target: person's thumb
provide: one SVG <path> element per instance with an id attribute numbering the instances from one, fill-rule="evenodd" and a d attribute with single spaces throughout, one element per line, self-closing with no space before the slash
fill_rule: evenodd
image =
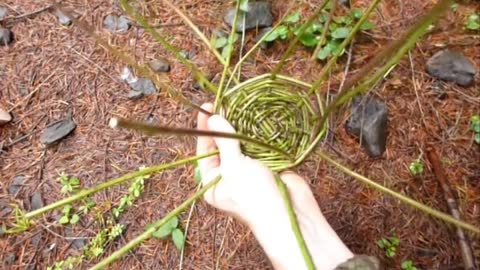
<path id="1" fill-rule="evenodd" d="M 241 156 L 240 142 L 236 139 L 225 138 L 219 137 L 214 137 L 214 140 L 219 150 L 220 154 L 220 159 L 222 164 L 234 162 Z M 222 117 L 218 115 L 212 115 L 208 120 L 208 126 L 210 130 L 220 132 L 231 133 L 235 133 L 235 129 L 232 126 L 227 120 Z"/>

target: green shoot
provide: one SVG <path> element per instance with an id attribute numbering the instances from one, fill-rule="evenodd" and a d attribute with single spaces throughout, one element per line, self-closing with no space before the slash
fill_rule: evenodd
<path id="1" fill-rule="evenodd" d="M 422 174 L 424 170 L 424 166 L 422 162 L 420 157 L 411 162 L 409 168 L 410 172 L 412 176 L 416 176 Z"/>
<path id="2" fill-rule="evenodd" d="M 406 270 L 417 270 L 416 266 L 414 264 L 411 260 L 405 260 L 407 261 L 403 261 L 401 265 L 401 269 Z"/>
<path id="3" fill-rule="evenodd" d="M 477 13 L 471 13 L 467 18 L 465 25 L 466 28 L 470 30 L 479 30 L 480 28 L 480 15 Z"/>
<path id="4" fill-rule="evenodd" d="M 65 194 L 74 193 L 78 191 L 80 187 L 80 182 L 78 178 L 74 176 L 70 177 L 68 177 L 68 175 L 63 172 L 60 174 L 58 179 L 61 185 L 62 185 L 61 192 Z"/>
<path id="5" fill-rule="evenodd" d="M 480 115 L 476 114 L 478 115 L 473 115 L 470 120 L 470 127 L 471 129 L 474 133 L 474 141 L 478 144 L 480 144 Z"/>
<path id="6" fill-rule="evenodd" d="M 385 255 L 390 258 L 394 257 L 396 253 L 396 251 L 400 243 L 400 240 L 395 236 L 391 236 L 393 237 L 383 238 L 377 241 L 377 245 L 380 246 L 378 247 L 385 251 Z"/>
<path id="7" fill-rule="evenodd" d="M 179 251 L 183 249 L 185 241 L 185 237 L 183 232 L 179 226 L 179 221 L 177 216 L 173 216 L 169 221 L 152 233 L 152 236 L 158 239 L 165 239 L 169 236 L 171 236 L 171 238 L 174 244 Z M 149 230 L 153 225 L 152 223 L 145 228 L 145 230 Z"/>

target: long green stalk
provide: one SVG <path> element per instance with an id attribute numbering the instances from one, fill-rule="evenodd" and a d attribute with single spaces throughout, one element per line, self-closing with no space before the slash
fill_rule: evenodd
<path id="1" fill-rule="evenodd" d="M 154 223 L 144 232 L 131 241 L 121 248 L 113 253 L 109 256 L 101 261 L 89 270 L 99 270 L 104 268 L 116 260 L 120 259 L 124 255 L 137 246 L 146 240 L 151 237 L 154 232 L 163 225 L 167 223 L 171 218 L 178 215 L 182 212 L 191 204 L 201 197 L 206 191 L 215 185 L 221 180 L 221 176 L 217 176 L 216 178 L 204 186 L 193 195 L 173 210 L 167 214 L 164 218 Z"/>
<path id="2" fill-rule="evenodd" d="M 201 159 L 212 156 L 218 154 L 218 150 L 210 153 L 195 156 L 176 161 L 166 164 L 159 165 L 144 169 L 136 172 L 132 172 L 119 177 L 100 184 L 91 188 L 82 190 L 74 195 L 33 211 L 29 212 L 25 214 L 25 218 L 30 219 L 52 210 L 74 202 L 104 189 L 117 185 L 121 184 L 133 178 L 153 173 L 185 164 Z"/>
<path id="3" fill-rule="evenodd" d="M 451 216 L 429 207 L 410 198 L 385 187 L 349 169 L 338 162 L 334 160 L 324 153 L 318 150 L 318 155 L 324 160 L 333 165 L 341 171 L 354 178 L 383 193 L 391 196 L 416 209 L 433 216 L 441 220 L 458 226 L 475 233 L 480 235 L 480 228 L 476 227 L 472 225 L 457 219 Z"/>
<path id="4" fill-rule="evenodd" d="M 287 187 L 285 183 L 283 182 L 278 174 L 275 175 L 276 182 L 287 210 L 292 230 L 294 234 L 307 268 L 309 270 L 315 270 L 315 266 L 313 260 L 309 251 L 307 247 L 299 226 L 293 206 L 293 205 L 289 196 Z"/>

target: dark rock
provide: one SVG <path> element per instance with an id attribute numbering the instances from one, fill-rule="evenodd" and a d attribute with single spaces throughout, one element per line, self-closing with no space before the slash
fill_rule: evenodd
<path id="1" fill-rule="evenodd" d="M 381 101 L 371 98 L 364 98 L 358 96 L 353 99 L 351 108 L 352 114 L 346 125 L 347 132 L 357 137 L 361 137 L 362 145 L 370 156 L 375 157 L 382 155 L 386 148 L 387 132 L 387 125 L 388 111 L 386 105 Z"/>
<path id="2" fill-rule="evenodd" d="M 47 126 L 40 137 L 40 142 L 46 145 L 50 145 L 59 141 L 64 138 L 72 132 L 76 127 L 76 125 L 73 120 L 70 112 L 66 118 L 57 122 L 51 124 Z"/>
<path id="3" fill-rule="evenodd" d="M 140 92 L 146 95 L 156 94 L 157 90 L 154 84 L 151 80 L 143 78 L 140 78 L 130 83 L 129 84 L 131 88 L 135 91 Z"/>
<path id="4" fill-rule="evenodd" d="M 457 52 L 451 51 L 447 49 L 447 50 L 440 51 L 435 54 L 427 61 L 426 68 L 427 72 L 432 76 L 438 79 L 446 81 L 452 81 L 462 86 L 467 86 L 473 83 L 474 77 L 477 72 L 472 62 L 468 59 L 462 54 Z"/>
<path id="5" fill-rule="evenodd" d="M 271 9 L 271 4 L 267 2 L 260 1 L 258 2 L 248 2 L 248 11 L 245 17 L 245 30 L 253 29 L 257 27 L 265 27 L 272 26 L 273 21 L 273 17 Z M 231 28 L 233 25 L 236 9 L 235 7 L 231 7 L 226 13 L 224 17 L 224 20 Z M 237 18 L 236 32 L 242 33 L 243 23 L 243 15 Z"/>
<path id="6" fill-rule="evenodd" d="M 77 249 L 81 249 L 86 245 L 86 241 L 84 237 L 76 235 L 71 226 L 67 226 L 69 227 L 66 227 L 65 232 L 67 238 L 69 242 L 72 242 L 73 247 Z"/>
<path id="7" fill-rule="evenodd" d="M 256 37 L 255 36 L 255 41 L 256 43 L 260 41 L 260 39 L 264 37 L 268 32 L 272 30 L 272 27 L 268 27 L 261 29 Z M 267 49 L 270 44 L 271 46 L 272 42 L 267 42 L 265 41 L 261 43 L 260 47 L 263 49 Z"/>
<path id="8" fill-rule="evenodd" d="M 111 32 L 115 32 L 120 33 L 127 32 L 130 28 L 132 24 L 129 19 L 125 16 L 121 16 L 119 17 L 116 15 L 110 14 L 105 17 L 103 23 L 104 28 Z"/>
<path id="9" fill-rule="evenodd" d="M 0 45 L 1 45 L 5 46 L 10 44 L 14 39 L 13 31 L 12 33 L 9 29 L 3 28 L 0 27 Z"/>
<path id="10" fill-rule="evenodd" d="M 44 203 L 42 198 L 42 194 L 38 191 L 37 191 L 32 195 L 30 200 L 31 210 L 35 210 L 40 208 L 44 206 Z"/>
<path id="11" fill-rule="evenodd" d="M 14 263 L 16 259 L 16 255 L 13 253 L 9 253 L 5 256 L 4 263 L 4 264 L 9 266 L 13 264 Z"/>
<path id="12" fill-rule="evenodd" d="M 56 10 L 55 13 L 58 19 L 60 24 L 64 26 L 70 26 L 72 23 L 72 19 L 59 10 Z"/>
<path id="13" fill-rule="evenodd" d="M 150 61 L 148 64 L 153 71 L 156 72 L 169 72 L 170 70 L 170 66 L 169 62 L 166 59 L 162 58 L 158 58 L 160 59 L 155 59 Z"/>
<path id="14" fill-rule="evenodd" d="M 0 19 L 2 19 L 6 17 L 8 13 L 8 9 L 6 7 L 0 6 Z"/>
<path id="15" fill-rule="evenodd" d="M 15 176 L 13 180 L 8 189 L 9 193 L 13 195 L 16 195 L 20 189 L 24 184 L 25 178 L 25 176 L 21 175 L 17 175 L 19 176 Z"/>

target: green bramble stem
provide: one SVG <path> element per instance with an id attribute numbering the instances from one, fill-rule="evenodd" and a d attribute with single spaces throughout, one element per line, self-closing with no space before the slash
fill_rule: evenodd
<path id="1" fill-rule="evenodd" d="M 198 199 L 209 189 L 215 185 L 221 180 L 221 176 L 217 176 L 216 178 L 204 186 L 194 194 L 176 208 L 170 212 L 162 219 L 154 223 L 144 232 L 131 241 L 121 248 L 113 253 L 109 256 L 91 268 L 89 270 L 99 270 L 104 268 L 116 260 L 120 259 L 124 255 L 147 239 L 151 237 L 154 232 L 159 228 L 165 224 L 172 218 L 179 215 L 181 213 L 190 205 Z"/>
<path id="2" fill-rule="evenodd" d="M 201 159 L 212 156 L 218 154 L 218 150 L 207 154 L 194 156 L 166 164 L 159 165 L 144 169 L 139 171 L 126 174 L 118 178 L 116 178 L 100 184 L 94 187 L 80 191 L 74 195 L 51 204 L 33 211 L 26 213 L 25 216 L 26 219 L 31 219 L 47 212 L 71 203 L 84 198 L 90 195 L 107 188 L 117 185 L 121 184 L 133 178 L 154 173 L 160 171 L 182 165 Z"/>
<path id="3" fill-rule="evenodd" d="M 315 266 L 313 260 L 309 251 L 307 247 L 299 226 L 294 209 L 293 210 L 293 205 L 289 196 L 287 187 L 285 183 L 283 182 L 278 174 L 275 175 L 276 182 L 282 197 L 284 201 L 285 206 L 287 210 L 292 230 L 295 236 L 301 252 L 308 270 L 315 270 Z"/>
<path id="4" fill-rule="evenodd" d="M 318 150 L 317 154 L 324 160 L 328 162 L 336 167 L 341 171 L 354 178 L 383 193 L 391 196 L 416 209 L 433 216 L 441 220 L 455 225 L 480 235 L 480 228 L 476 227 L 472 225 L 457 219 L 451 216 L 429 207 L 410 198 L 385 187 L 351 170 L 339 163 L 334 160 L 324 153 Z"/>

